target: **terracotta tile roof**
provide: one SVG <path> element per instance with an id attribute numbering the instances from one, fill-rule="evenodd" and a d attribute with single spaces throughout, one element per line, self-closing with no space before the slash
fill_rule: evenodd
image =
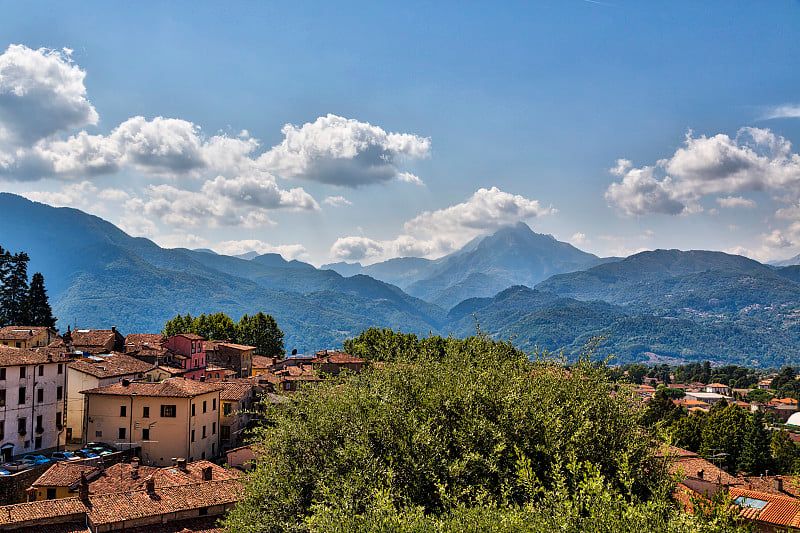
<path id="1" fill-rule="evenodd" d="M 142 346 L 147 345 L 160 347 L 166 340 L 166 336 L 160 333 L 156 334 L 145 333 L 143 334 L 128 334 L 125 338 L 125 346 Z"/>
<path id="2" fill-rule="evenodd" d="M 743 488 L 760 492 L 797 498 L 800 497 L 800 476 L 765 476 L 761 477 L 742 477 L 743 483 Z M 781 489 L 776 488 L 780 479 Z"/>
<path id="3" fill-rule="evenodd" d="M 180 397 L 187 398 L 222 390 L 221 385 L 193 380 L 189 380 L 179 377 L 165 379 L 161 382 L 132 382 L 126 386 L 121 383 L 117 383 L 80 392 L 86 394 L 94 394 L 124 396 L 128 396 L 134 393 L 139 396 L 160 397 Z"/>
<path id="4" fill-rule="evenodd" d="M 350 364 L 357 363 L 365 363 L 366 361 L 362 358 L 338 351 L 327 352 L 326 351 L 316 353 L 317 357 L 314 359 L 314 363 Z"/>
<path id="5" fill-rule="evenodd" d="M 52 487 L 72 487 L 80 482 L 81 474 L 84 473 L 88 479 L 92 479 L 100 474 L 100 469 L 96 466 L 90 464 L 86 464 L 81 461 L 61 461 L 54 464 L 32 483 L 31 486 Z"/>
<path id="6" fill-rule="evenodd" d="M 245 383 L 238 382 L 222 381 L 224 382 L 217 382 L 224 387 L 220 395 L 220 400 L 231 401 L 239 401 L 244 398 L 251 395 L 253 390 L 257 385 L 251 382 L 250 383 L 244 382 Z"/>
<path id="7" fill-rule="evenodd" d="M 728 388 L 728 386 L 724 384 L 720 383 L 714 383 L 707 385 L 707 387 L 718 388 Z"/>
<path id="8" fill-rule="evenodd" d="M 0 506 L 0 525 L 20 524 L 21 525 L 27 522 L 41 520 L 47 520 L 55 518 L 63 518 L 74 517 L 78 519 L 86 514 L 88 510 L 87 506 L 78 498 L 65 498 L 63 499 L 47 500 L 17 504 L 5 506 Z"/>
<path id="9" fill-rule="evenodd" d="M 238 351 L 245 351 L 256 350 L 258 347 L 237 344 L 228 342 L 219 343 L 217 346 Z"/>
<path id="10" fill-rule="evenodd" d="M 79 329 L 71 331 L 72 344 L 76 347 L 83 347 L 102 348 L 106 346 L 110 343 L 113 347 L 115 340 L 115 332 L 111 330 Z"/>
<path id="11" fill-rule="evenodd" d="M 156 488 L 153 495 L 144 490 L 93 495 L 89 497 L 92 506 L 88 514 L 91 521 L 94 525 L 107 524 L 147 517 L 219 505 L 229 504 L 237 502 L 243 489 L 237 480 L 229 480 L 213 481 L 184 485 Z"/>
<path id="12" fill-rule="evenodd" d="M 737 485 L 742 483 L 742 480 L 734 477 L 693 452 L 674 447 L 669 449 L 674 452 L 674 455 L 668 456 L 672 458 L 671 472 L 688 478 L 702 479 L 702 480 L 721 483 L 724 485 Z M 703 473 L 702 477 L 698 474 L 701 470 Z"/>
<path id="13" fill-rule="evenodd" d="M 268 368 L 274 365 L 276 359 L 269 357 L 254 355 L 252 358 L 252 368 Z"/>
<path id="14" fill-rule="evenodd" d="M 233 504 L 239 500 L 243 489 L 239 481 L 233 479 L 156 488 L 152 494 L 142 490 L 89 495 L 87 503 L 76 497 L 16 504 L 0 507 L 0 526 L 25 525 L 38 521 L 47 521 L 47 523 L 88 521 L 89 525 L 94 527 L 118 523 L 131 520 L 160 516 L 214 506 Z"/>
<path id="15" fill-rule="evenodd" d="M 0 367 L 44 364 L 49 363 L 64 362 L 45 349 L 30 349 L 16 348 L 0 345 Z"/>
<path id="16" fill-rule="evenodd" d="M 99 494 L 113 492 L 120 492 L 138 490 L 144 486 L 146 478 L 160 469 L 155 467 L 140 465 L 135 475 L 133 465 L 129 463 L 117 463 L 108 467 L 98 476 L 89 482 L 89 490 L 91 494 Z"/>
<path id="17" fill-rule="evenodd" d="M 790 497 L 764 493 L 736 487 L 730 489 L 729 493 L 735 504 L 740 506 L 740 517 L 782 527 L 800 527 L 800 500 Z M 747 502 L 739 502 L 740 497 L 767 503 L 760 509 L 751 506 L 747 506 Z"/>
<path id="18" fill-rule="evenodd" d="M 230 470 L 210 462 L 202 460 L 186 464 L 186 468 L 139 466 L 137 470 L 131 463 L 118 463 L 109 467 L 89 484 L 90 494 L 100 494 L 114 492 L 126 492 L 142 489 L 145 485 L 147 477 L 152 477 L 155 483 L 156 488 L 191 484 L 195 484 L 203 481 L 203 468 L 211 467 L 212 480 L 217 481 L 235 479 L 239 477 L 238 472 Z"/>
<path id="19" fill-rule="evenodd" d="M 25 340 L 35 335 L 44 330 L 53 328 L 33 326 L 6 326 L 0 329 L 0 339 L 7 340 Z"/>
<path id="20" fill-rule="evenodd" d="M 205 340 L 205 338 L 199 335 L 191 333 L 183 333 L 175 335 L 175 337 L 183 337 L 192 340 Z"/>
<path id="21" fill-rule="evenodd" d="M 71 369 L 100 378 L 114 377 L 118 376 L 133 375 L 146 372 L 154 368 L 154 365 L 140 360 L 129 355 L 115 353 L 103 357 L 95 356 L 102 360 L 87 359 L 87 358 L 75 360 L 68 365 Z"/>

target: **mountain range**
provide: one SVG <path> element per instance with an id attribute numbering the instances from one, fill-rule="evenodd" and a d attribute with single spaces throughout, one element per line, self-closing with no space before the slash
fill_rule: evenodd
<path id="1" fill-rule="evenodd" d="M 597 357 L 615 356 L 617 361 L 677 362 L 711 360 L 718 363 L 734 362 L 754 366 L 777 366 L 798 361 L 795 348 L 800 342 L 800 266 L 765 265 L 744 257 L 709 251 L 654 250 L 623 258 L 600 258 L 519 224 L 476 239 L 454 253 L 438 259 L 399 258 L 367 266 L 339 263 L 316 268 L 299 260 L 288 261 L 277 254 L 226 256 L 209 250 L 163 249 L 148 239 L 131 237 L 103 219 L 72 208 L 55 208 L 7 193 L 0 193 L 0 245 L 12 251 L 26 251 L 31 258 L 29 270 L 43 272 L 59 327 L 106 328 L 114 324 L 124 332 L 155 332 L 175 314 L 225 312 L 237 321 L 242 314 L 263 311 L 273 315 L 286 335 L 286 348 L 304 351 L 335 347 L 369 327 L 386 327 L 412 333 L 467 336 L 479 329 L 526 350 L 543 349 L 575 357 L 593 336 L 604 335 Z"/>

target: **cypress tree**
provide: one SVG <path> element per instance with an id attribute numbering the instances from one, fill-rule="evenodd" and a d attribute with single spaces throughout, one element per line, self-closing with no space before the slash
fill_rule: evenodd
<path id="1" fill-rule="evenodd" d="M 0 246 L 0 327 L 4 326 L 9 322 L 8 315 L 3 295 L 9 273 L 11 254 Z"/>
<path id="2" fill-rule="evenodd" d="M 0 291 L 0 305 L 4 312 L 4 323 L 14 325 L 23 325 L 28 319 L 28 288 L 27 265 L 29 258 L 25 252 L 21 252 L 11 255 L 6 252 L 5 269 L 2 291 Z"/>
<path id="3" fill-rule="evenodd" d="M 29 324 L 35 326 L 55 327 L 56 320 L 52 313 L 44 283 L 43 275 L 37 272 L 33 274 L 30 286 L 28 302 Z"/>

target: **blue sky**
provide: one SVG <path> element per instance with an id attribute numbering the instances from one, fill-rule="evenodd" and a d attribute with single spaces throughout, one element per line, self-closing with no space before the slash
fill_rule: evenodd
<path id="1" fill-rule="evenodd" d="M 346 3 L 155 3 L 0 3 L 0 189 L 52 204 L 79 207 L 166 246 L 208 247 L 226 253 L 276 251 L 319 264 L 341 260 L 371 262 L 399 255 L 439 256 L 460 246 L 476 235 L 519 220 L 598 255 L 621 255 L 652 248 L 711 249 L 742 253 L 761 260 L 781 259 L 800 253 L 800 3 L 786 1 L 732 6 L 729 2 L 675 2 L 655 6 L 647 2 L 567 0 L 543 3 Z"/>

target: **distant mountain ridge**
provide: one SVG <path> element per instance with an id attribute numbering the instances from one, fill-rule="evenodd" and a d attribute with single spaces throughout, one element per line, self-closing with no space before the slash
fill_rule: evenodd
<path id="1" fill-rule="evenodd" d="M 602 259 L 592 254 L 582 251 L 567 243 L 556 240 L 553 236 L 535 233 L 525 223 L 521 222 L 513 226 L 503 227 L 491 235 L 475 239 L 458 251 L 436 260 L 413 258 L 397 258 L 364 267 L 357 264 L 340 263 L 322 266 L 343 273 L 359 272 L 398 285 L 411 295 L 436 304 L 447 309 L 468 298 L 477 297 L 490 297 L 507 287 L 514 285 L 532 286 L 552 275 L 585 269 L 617 258 Z"/>
<path id="2" fill-rule="evenodd" d="M 0 244 L 11 250 L 26 250 L 31 258 L 30 269 L 44 274 L 51 302 L 62 329 L 68 324 L 97 328 L 115 325 L 130 332 L 159 331 L 166 320 L 178 314 L 223 311 L 237 319 L 243 314 L 264 311 L 273 315 L 285 331 L 287 346 L 315 348 L 340 346 L 345 337 L 356 335 L 366 327 L 391 325 L 423 334 L 437 329 L 446 313 L 437 307 L 407 295 L 397 288 L 375 280 L 359 278 L 344 278 L 331 271 L 320 271 L 305 263 L 285 260 L 273 254 L 265 254 L 250 261 L 212 253 L 180 249 L 163 249 L 147 239 L 131 237 L 104 220 L 72 208 L 55 208 L 6 193 L 0 193 L 0 211 L 4 219 L 0 232 Z"/>
<path id="3" fill-rule="evenodd" d="M 754 366 L 797 365 L 796 346 L 800 345 L 800 266 L 775 267 L 721 252 L 657 250 L 620 258 L 598 258 L 520 224 L 474 240 L 455 253 L 436 260 L 400 258 L 373 265 L 326 265 L 362 272 L 349 276 L 275 254 L 249 255 L 250 259 L 220 255 L 209 250 L 163 249 L 147 239 L 131 237 L 108 222 L 75 209 L 55 208 L 3 192 L 0 196 L 0 246 L 30 253 L 30 272 L 42 271 L 60 328 L 67 324 L 99 328 L 117 326 L 125 332 L 156 332 L 174 315 L 222 311 L 235 318 L 262 310 L 273 315 L 286 334 L 287 347 L 302 351 L 339 347 L 342 341 L 369 327 L 386 327 L 412 333 L 466 336 L 480 330 L 526 350 L 544 349 L 575 357 L 592 336 L 606 336 L 595 356 L 615 355 L 617 362 L 650 360 L 734 362 Z M 409 289 L 370 277 L 364 271 L 390 278 Z"/>

